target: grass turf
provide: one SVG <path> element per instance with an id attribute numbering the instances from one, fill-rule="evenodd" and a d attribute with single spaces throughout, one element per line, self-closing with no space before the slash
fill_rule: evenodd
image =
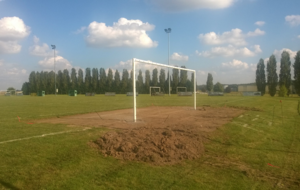
<path id="1" fill-rule="evenodd" d="M 60 95 L 56 97 L 51 95 L 43 97 L 33 97 L 29 96 L 17 97 L 10 97 L 0 96 L 0 185 L 0 189 L 272 189 L 281 188 L 300 189 L 300 117 L 297 112 L 297 105 L 300 98 L 258 97 L 228 96 L 219 97 L 197 96 L 197 106 L 208 105 L 215 107 L 226 106 L 240 107 L 247 110 L 242 117 L 235 118 L 229 123 L 212 133 L 205 143 L 206 154 L 200 159 L 171 166 L 152 166 L 148 164 L 117 160 L 113 158 L 103 156 L 90 146 L 90 142 L 95 140 L 107 130 L 103 128 L 93 128 L 83 131 L 74 131 L 83 129 L 79 127 L 69 127 L 65 125 L 41 124 L 27 124 L 32 120 L 66 115 L 108 110 L 131 108 L 133 99 L 124 95 L 118 95 L 114 97 L 107 97 L 103 95 L 97 95 L 93 97 L 78 96 L 72 97 Z M 151 97 L 147 95 L 139 95 L 137 99 L 138 108 L 152 105 L 163 106 L 193 106 L 193 97 L 178 97 L 174 95 L 161 97 Z M 1 143 L 5 141 L 71 130 L 76 132 L 66 133 L 12 142 Z"/>

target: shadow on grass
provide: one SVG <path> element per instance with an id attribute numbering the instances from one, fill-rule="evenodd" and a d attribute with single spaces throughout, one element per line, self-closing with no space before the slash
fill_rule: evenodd
<path id="1" fill-rule="evenodd" d="M 0 179 L 0 184 L 3 186 L 8 189 L 15 190 L 20 190 L 20 189 L 16 187 L 9 183 L 5 182 L 1 180 Z"/>

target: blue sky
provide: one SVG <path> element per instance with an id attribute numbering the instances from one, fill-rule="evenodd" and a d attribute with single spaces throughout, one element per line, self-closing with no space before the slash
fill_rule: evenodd
<path id="1" fill-rule="evenodd" d="M 86 68 L 110 68 L 122 71 L 123 68 L 131 69 L 130 60 L 136 58 L 167 64 L 168 60 L 168 36 L 164 31 L 165 27 L 173 29 L 170 35 L 170 64 L 197 70 L 197 84 L 205 84 L 208 72 L 213 74 L 214 82 L 229 83 L 247 83 L 254 82 L 256 65 L 261 57 L 266 61 L 274 53 L 279 63 L 282 50 L 286 50 L 290 53 L 293 64 L 296 51 L 300 51 L 300 0 L 163 0 L 92 0 L 88 1 L 76 0 L 69 1 L 47 0 L 40 1 L 32 0 L 0 0 L 0 89 L 4 90 L 10 86 L 20 89 L 23 82 L 27 81 L 30 71 L 46 71 L 53 70 L 53 51 L 50 44 L 55 44 L 57 49 L 56 65 L 57 69 Z M 153 69 L 149 66 L 140 65 L 136 69 Z"/>

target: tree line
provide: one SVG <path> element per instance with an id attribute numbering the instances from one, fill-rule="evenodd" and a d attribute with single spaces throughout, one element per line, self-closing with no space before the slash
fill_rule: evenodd
<path id="1" fill-rule="evenodd" d="M 291 73 L 291 65 L 290 56 L 287 51 L 283 51 L 281 55 L 280 66 L 280 72 L 278 77 L 277 70 L 277 62 L 275 56 L 272 54 L 267 62 L 267 66 L 266 70 L 267 74 L 265 74 L 265 67 L 264 60 L 260 59 L 257 65 L 256 76 L 256 83 L 258 91 L 263 95 L 265 94 L 265 87 L 268 86 L 270 96 L 274 96 L 276 93 L 276 88 L 278 84 L 280 88 L 279 92 L 279 96 L 288 96 L 291 92 L 290 87 L 293 82 L 295 89 L 296 93 L 300 96 L 300 51 L 298 51 L 295 57 L 295 61 L 293 65 L 294 71 L 294 81 L 292 82 Z"/>
<path id="2" fill-rule="evenodd" d="M 77 94 L 84 94 L 89 92 L 93 92 L 99 94 L 103 94 L 106 92 L 115 92 L 118 94 L 122 94 L 133 91 L 133 84 L 132 86 L 133 74 L 131 70 L 130 74 L 127 69 L 123 69 L 121 78 L 118 69 L 113 73 L 112 69 L 108 69 L 107 74 L 104 68 L 96 69 L 98 68 L 85 68 L 85 77 L 82 69 L 77 70 L 73 67 L 70 74 L 68 69 L 60 70 L 55 74 L 54 71 L 44 71 L 38 72 L 32 71 L 29 76 L 29 81 L 23 83 L 22 88 L 23 94 L 28 95 L 31 93 L 35 93 L 40 90 L 44 90 L 46 94 L 55 94 L 55 76 L 56 74 L 56 87 L 58 90 L 58 94 L 68 94 L 69 90 L 77 90 Z M 169 75 L 163 68 L 159 70 L 156 68 L 152 70 L 152 78 L 149 70 L 144 71 L 145 76 L 144 78 L 142 70 L 139 70 L 136 82 L 136 89 L 139 94 L 149 93 L 149 87 L 152 86 L 160 87 L 162 92 L 168 93 Z M 171 93 L 176 93 L 176 87 L 186 87 L 188 91 L 193 91 L 194 81 L 194 76 L 192 72 L 191 77 L 191 81 L 188 77 L 187 71 L 175 69 L 173 69 L 170 78 Z M 183 65 L 182 68 L 186 68 Z"/>

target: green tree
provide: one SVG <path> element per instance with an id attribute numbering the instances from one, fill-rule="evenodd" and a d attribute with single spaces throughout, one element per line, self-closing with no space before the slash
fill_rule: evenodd
<path id="1" fill-rule="evenodd" d="M 144 93 L 144 85 L 143 81 L 142 70 L 140 69 L 139 71 L 137 83 L 137 92 L 142 93 L 140 94 Z"/>
<path id="2" fill-rule="evenodd" d="M 133 74 L 133 70 L 132 72 L 131 70 L 130 75 L 128 82 L 128 85 L 127 92 L 133 92 L 133 81 L 134 79 Z"/>
<path id="3" fill-rule="evenodd" d="M 208 73 L 208 75 L 206 85 L 207 91 L 210 92 L 212 91 L 214 86 L 213 83 L 213 78 L 211 73 Z"/>
<path id="4" fill-rule="evenodd" d="M 28 82 L 24 82 L 22 86 L 22 89 L 20 90 L 22 90 L 24 95 L 29 95 L 30 93 L 30 83 Z"/>
<path id="5" fill-rule="evenodd" d="M 112 91 L 113 79 L 113 73 L 111 69 L 109 67 L 107 78 L 107 86 L 106 84 L 107 88 L 107 91 Z"/>
<path id="6" fill-rule="evenodd" d="M 62 83 L 63 79 L 62 81 L 63 77 L 63 74 L 61 70 L 59 70 L 57 76 L 56 82 L 57 84 L 58 94 L 62 94 L 63 90 L 62 92 L 63 88 L 63 81 Z"/>
<path id="7" fill-rule="evenodd" d="M 265 73 L 265 69 L 264 60 L 262 59 L 260 59 L 258 65 L 257 63 L 256 78 L 256 83 L 258 91 L 260 91 L 262 96 L 265 94 L 266 80 Z"/>
<path id="8" fill-rule="evenodd" d="M 70 86 L 70 80 L 69 71 L 66 69 L 64 69 L 63 72 L 62 83 L 63 85 L 62 94 L 68 94 L 68 93 Z"/>
<path id="9" fill-rule="evenodd" d="M 98 75 L 98 70 L 97 68 L 93 68 L 92 71 L 92 77 L 91 81 L 92 79 L 91 83 L 92 91 L 96 93 L 100 93 L 100 90 L 97 90 L 98 84 L 98 77 L 99 73 Z"/>
<path id="10" fill-rule="evenodd" d="M 213 91 L 214 89 L 214 92 L 223 92 L 224 90 L 224 88 L 222 84 L 218 82 L 214 85 Z"/>
<path id="11" fill-rule="evenodd" d="M 284 85 L 286 87 L 287 91 L 287 95 L 291 94 L 290 93 L 291 77 L 291 65 L 290 56 L 288 52 L 287 51 L 283 51 L 281 55 L 280 73 L 279 76 L 279 84 L 280 86 Z"/>
<path id="12" fill-rule="evenodd" d="M 166 77 L 165 70 L 163 69 L 160 70 L 159 81 L 162 93 L 163 92 L 165 92 L 165 87 Z"/>
<path id="13" fill-rule="evenodd" d="M 187 71 L 185 70 L 180 70 L 180 86 L 182 87 L 186 87 L 187 79 L 188 78 L 187 75 Z M 181 66 L 181 68 L 187 68 L 185 66 Z"/>
<path id="14" fill-rule="evenodd" d="M 196 82 L 196 86 L 194 89 L 195 84 L 194 83 L 195 78 L 194 80 L 194 73 L 192 73 L 191 76 L 191 84 L 192 86 L 191 91 L 193 91 L 193 92 L 198 90 L 196 89 L 195 88 L 197 87 L 197 83 Z"/>
<path id="15" fill-rule="evenodd" d="M 116 93 L 120 93 L 121 89 L 120 90 L 121 86 L 120 75 L 118 71 L 118 70 L 115 71 L 114 82 L 114 89 Z"/>
<path id="16" fill-rule="evenodd" d="M 13 95 L 15 95 L 15 88 L 11 87 L 10 86 L 7 90 L 7 92 L 9 92 Z"/>
<path id="17" fill-rule="evenodd" d="M 231 88 L 228 86 L 227 86 L 224 91 L 227 93 L 231 93 Z"/>
<path id="18" fill-rule="evenodd" d="M 84 86 L 83 77 L 83 73 L 82 69 L 79 69 L 78 73 L 77 88 L 78 94 L 80 94 L 85 93 Z"/>
<path id="19" fill-rule="evenodd" d="M 85 91 L 86 93 L 91 92 L 92 88 L 91 90 L 91 69 L 90 68 L 86 68 L 85 75 Z"/>
<path id="20" fill-rule="evenodd" d="M 177 69 L 173 69 L 172 78 L 172 93 L 176 93 L 176 90 L 178 86 L 179 82 L 179 70 Z"/>
<path id="21" fill-rule="evenodd" d="M 47 81 L 47 92 L 50 94 L 54 94 L 55 92 L 55 75 L 54 71 L 50 71 L 48 74 Z"/>
<path id="22" fill-rule="evenodd" d="M 147 70 L 145 72 L 145 83 L 144 88 L 145 86 L 145 91 L 148 95 L 149 94 L 149 90 L 151 82 L 150 76 L 150 72 L 151 71 Z"/>
<path id="23" fill-rule="evenodd" d="M 269 90 L 269 94 L 273 97 L 276 93 L 276 89 L 278 81 L 278 77 L 276 69 L 276 59 L 274 55 L 271 55 L 268 62 L 267 63 L 267 81 Z"/>
<path id="24" fill-rule="evenodd" d="M 100 68 L 100 74 L 99 87 L 100 93 L 105 93 L 106 89 L 106 85 L 107 81 L 106 72 L 104 68 Z"/>
<path id="25" fill-rule="evenodd" d="M 284 84 L 283 83 L 280 87 L 280 89 L 278 93 L 278 94 L 280 97 L 284 97 L 287 96 L 288 91 Z"/>
<path id="26" fill-rule="evenodd" d="M 36 93 L 37 91 L 36 86 L 35 82 L 36 83 L 35 79 L 36 80 L 35 74 L 37 74 L 33 71 L 32 71 L 29 76 L 29 82 L 30 86 L 29 90 L 30 88 L 30 93 Z"/>
<path id="27" fill-rule="evenodd" d="M 129 73 L 128 73 L 127 69 L 123 69 L 122 77 L 122 81 L 121 83 L 122 89 L 121 87 L 122 92 L 120 93 L 126 93 L 128 88 L 129 77 Z"/>
<path id="28" fill-rule="evenodd" d="M 293 66 L 294 70 L 294 80 L 295 78 L 294 85 L 295 89 L 297 94 L 300 96 L 300 51 L 298 51 L 295 57 L 295 61 Z"/>
<path id="29" fill-rule="evenodd" d="M 42 90 L 41 87 L 40 73 L 38 72 L 36 72 L 35 79 L 35 86 L 36 84 L 35 88 L 38 90 L 36 91 Z"/>
<path id="30" fill-rule="evenodd" d="M 72 85 L 70 85 L 72 90 L 78 90 L 77 87 L 77 85 L 78 87 L 77 82 L 78 84 L 77 79 L 78 81 L 77 77 L 77 73 L 75 68 L 72 68 L 71 73 L 71 82 L 70 80 L 71 84 Z"/>
<path id="31" fill-rule="evenodd" d="M 157 68 L 156 68 L 152 70 L 152 86 L 158 86 L 158 72 Z"/>

